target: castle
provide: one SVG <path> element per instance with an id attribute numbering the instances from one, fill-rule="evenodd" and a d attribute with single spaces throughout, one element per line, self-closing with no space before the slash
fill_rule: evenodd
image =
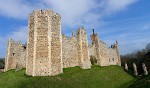
<path id="1" fill-rule="evenodd" d="M 27 75 L 36 76 L 53 76 L 58 74 L 63 73 L 63 68 L 73 67 L 75 66 L 79 66 L 83 69 L 90 69 L 91 67 L 91 57 L 96 59 L 96 63 L 95 64 L 102 66 L 118 65 L 120 66 L 121 64 L 119 50 L 118 44 L 117 40 L 116 43 L 109 48 L 107 48 L 106 43 L 102 42 L 99 38 L 97 33 L 93 32 L 90 37 L 91 37 L 91 42 L 92 43 L 88 44 L 88 40 L 86 32 L 83 26 L 76 31 L 76 34 L 72 33 L 72 37 L 68 37 L 65 35 L 61 33 L 61 16 L 51 10 L 35 10 L 34 12 L 29 15 L 28 26 L 28 39 L 27 44 L 21 44 L 21 42 L 16 42 L 11 39 L 9 39 L 8 43 L 6 59 L 5 60 L 5 69 L 3 70 L 7 71 L 11 69 L 17 69 L 26 68 L 26 73 Z"/>

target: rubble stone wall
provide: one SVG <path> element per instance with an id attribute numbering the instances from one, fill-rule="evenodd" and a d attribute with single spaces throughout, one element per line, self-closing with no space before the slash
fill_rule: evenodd
<path id="1" fill-rule="evenodd" d="M 95 47 L 95 45 L 89 44 L 88 48 L 89 52 L 89 56 L 96 56 Z"/>
<path id="2" fill-rule="evenodd" d="M 78 55 L 77 44 L 77 40 L 75 36 L 73 36 L 70 38 L 64 35 L 63 36 L 62 43 L 62 47 L 63 53 L 62 51 L 63 61 L 63 68 L 71 67 L 78 66 Z"/>
<path id="3" fill-rule="evenodd" d="M 21 43 L 22 42 L 16 42 L 11 39 L 8 41 L 8 43 L 7 52 L 5 62 L 5 71 L 12 69 L 20 68 L 24 68 L 25 67 L 25 63 L 26 57 L 25 58 L 26 54 L 26 51 Z"/>
<path id="4" fill-rule="evenodd" d="M 63 72 L 62 69 L 62 43 L 61 26 L 61 17 L 57 14 L 50 10 L 35 10 L 29 17 L 29 32 L 27 56 L 28 57 L 27 62 L 27 69 L 26 73 L 29 75 L 36 76 L 47 76 L 56 75 Z"/>
<path id="5" fill-rule="evenodd" d="M 35 18 L 34 14 L 36 13 L 33 13 L 29 15 L 28 22 L 28 35 L 27 48 L 27 53 L 26 66 L 26 74 L 31 75 L 33 74 L 33 65 L 34 51 L 34 45 L 35 41 L 34 43 L 35 33 L 34 34 L 35 30 L 34 32 L 35 28 L 34 30 L 35 25 L 35 21 L 34 23 L 35 19 Z"/>
<path id="6" fill-rule="evenodd" d="M 43 13 L 45 12 L 40 11 L 36 11 L 35 14 L 35 31 L 34 29 L 35 33 L 35 37 L 34 44 L 35 42 L 34 49 L 35 47 L 34 51 L 35 49 L 34 53 L 35 51 L 34 55 L 35 54 L 33 61 L 33 71 L 34 69 L 33 74 L 35 76 L 41 76 L 50 75 L 50 70 L 49 72 L 50 67 L 50 63 L 48 55 L 50 51 L 48 49 L 48 45 L 49 47 L 48 42 L 48 16 L 45 16 L 47 15 Z"/>
<path id="7" fill-rule="evenodd" d="M 100 58 L 101 66 L 109 66 L 109 55 L 106 43 L 105 43 L 101 41 L 99 42 L 100 46 L 99 44 L 100 48 L 100 53 L 99 53 L 101 57 Z"/>
<path id="8" fill-rule="evenodd" d="M 62 54 L 62 41 L 61 26 L 61 18 L 59 14 L 55 13 L 53 13 L 52 17 L 48 20 L 51 21 L 52 21 L 51 26 L 52 27 L 48 27 L 51 29 L 51 42 L 50 40 L 51 44 L 51 68 L 52 74 L 50 75 L 56 75 L 62 73 L 63 73 L 63 69 Z"/>
<path id="9" fill-rule="evenodd" d="M 78 49 L 77 47 L 78 51 L 78 62 L 80 67 L 84 69 L 88 69 L 91 68 L 91 64 L 90 59 L 88 47 L 88 41 L 86 32 L 84 28 L 82 27 L 83 28 L 79 28 L 77 31 L 76 37 L 77 35 Z"/>
<path id="10" fill-rule="evenodd" d="M 118 59 L 117 50 L 112 48 L 110 48 L 108 49 L 109 53 L 109 64 L 112 65 L 117 65 L 118 63 Z"/>

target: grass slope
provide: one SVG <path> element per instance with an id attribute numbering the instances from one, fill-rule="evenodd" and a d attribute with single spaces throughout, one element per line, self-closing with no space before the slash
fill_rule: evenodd
<path id="1" fill-rule="evenodd" d="M 136 81 L 131 85 L 130 86 L 129 88 L 150 88 L 150 75 L 143 77 L 140 79 L 139 79 Z"/>
<path id="2" fill-rule="evenodd" d="M 125 72 L 124 71 L 122 68 L 123 67 L 115 66 L 102 67 L 98 66 L 92 66 L 92 69 L 87 70 L 83 70 L 78 67 L 68 68 L 64 69 L 64 73 L 56 76 L 50 77 L 32 77 L 25 75 L 25 70 L 22 70 L 18 72 L 15 72 L 15 70 L 12 70 L 5 73 L 0 73 L 0 88 L 126 88 L 133 83 L 136 79 Z"/>

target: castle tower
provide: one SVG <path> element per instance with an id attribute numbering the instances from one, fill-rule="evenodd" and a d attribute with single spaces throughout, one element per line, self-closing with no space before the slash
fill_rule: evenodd
<path id="1" fill-rule="evenodd" d="M 93 33 L 90 37 L 91 37 L 91 40 L 93 45 L 98 43 L 99 38 L 97 33 L 95 33 L 94 29 L 92 29 Z"/>
<path id="2" fill-rule="evenodd" d="M 118 42 L 116 41 L 117 42 L 110 46 L 112 47 L 108 49 L 109 51 L 109 61 L 110 65 L 116 65 L 121 66 L 121 62 L 119 50 Z"/>
<path id="3" fill-rule="evenodd" d="M 26 69 L 26 73 L 27 75 L 38 76 L 53 76 L 58 74 L 63 73 L 62 67 L 63 69 L 62 60 L 62 43 L 61 26 L 61 19 L 60 15 L 57 14 L 50 10 L 43 10 L 45 11 L 40 10 L 36 10 L 36 11 L 29 15 L 28 30 L 28 34 L 27 51 Z"/>
<path id="4" fill-rule="evenodd" d="M 77 31 L 77 35 L 78 47 L 78 59 L 79 57 L 78 63 L 80 67 L 84 69 L 88 69 L 91 68 L 91 64 L 89 55 L 88 46 L 88 40 L 86 32 L 83 27 L 81 29 L 80 27 Z"/>
<path id="5" fill-rule="evenodd" d="M 13 45 L 13 41 L 14 40 L 10 39 L 9 38 L 7 46 L 7 50 L 5 62 L 5 67 L 4 71 L 6 71 L 10 69 L 11 68 L 11 64 L 13 59 L 13 54 L 14 56 L 13 52 L 10 51 L 13 51 L 13 47 L 12 49 Z"/>
<path id="6" fill-rule="evenodd" d="M 22 45 L 20 41 L 18 42 L 16 42 L 11 39 L 9 39 L 8 42 L 7 50 L 5 62 L 5 71 L 7 71 L 11 69 L 18 69 L 19 67 L 19 69 L 23 67 L 24 67 L 25 64 L 22 60 L 26 59 L 24 58 L 26 57 L 21 57 L 25 55 L 24 51 L 22 51 L 23 49 Z"/>
<path id="7" fill-rule="evenodd" d="M 117 62 L 118 66 L 122 66 L 121 65 L 120 53 L 119 48 L 118 41 L 116 41 L 116 48 L 118 59 L 118 64 Z"/>
<path id="8" fill-rule="evenodd" d="M 100 40 L 99 41 L 99 37 L 98 34 L 94 32 L 94 29 L 91 30 L 93 30 L 93 34 L 91 36 L 92 45 L 95 47 L 95 54 L 97 61 L 97 65 L 104 66 L 109 66 L 109 58 L 108 51 L 106 43 Z"/>
<path id="9" fill-rule="evenodd" d="M 100 57 L 101 59 L 100 53 L 100 49 L 99 38 L 98 34 L 94 32 L 94 29 L 92 29 L 93 33 L 90 37 L 91 37 L 92 45 L 96 46 L 95 47 L 95 50 L 97 62 L 97 64 L 101 66 L 101 61 Z"/>

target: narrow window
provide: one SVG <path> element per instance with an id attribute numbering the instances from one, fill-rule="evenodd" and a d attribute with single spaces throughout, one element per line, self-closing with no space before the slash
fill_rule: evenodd
<path id="1" fill-rule="evenodd" d="M 13 53 L 13 57 L 15 54 L 16 53 Z"/>

